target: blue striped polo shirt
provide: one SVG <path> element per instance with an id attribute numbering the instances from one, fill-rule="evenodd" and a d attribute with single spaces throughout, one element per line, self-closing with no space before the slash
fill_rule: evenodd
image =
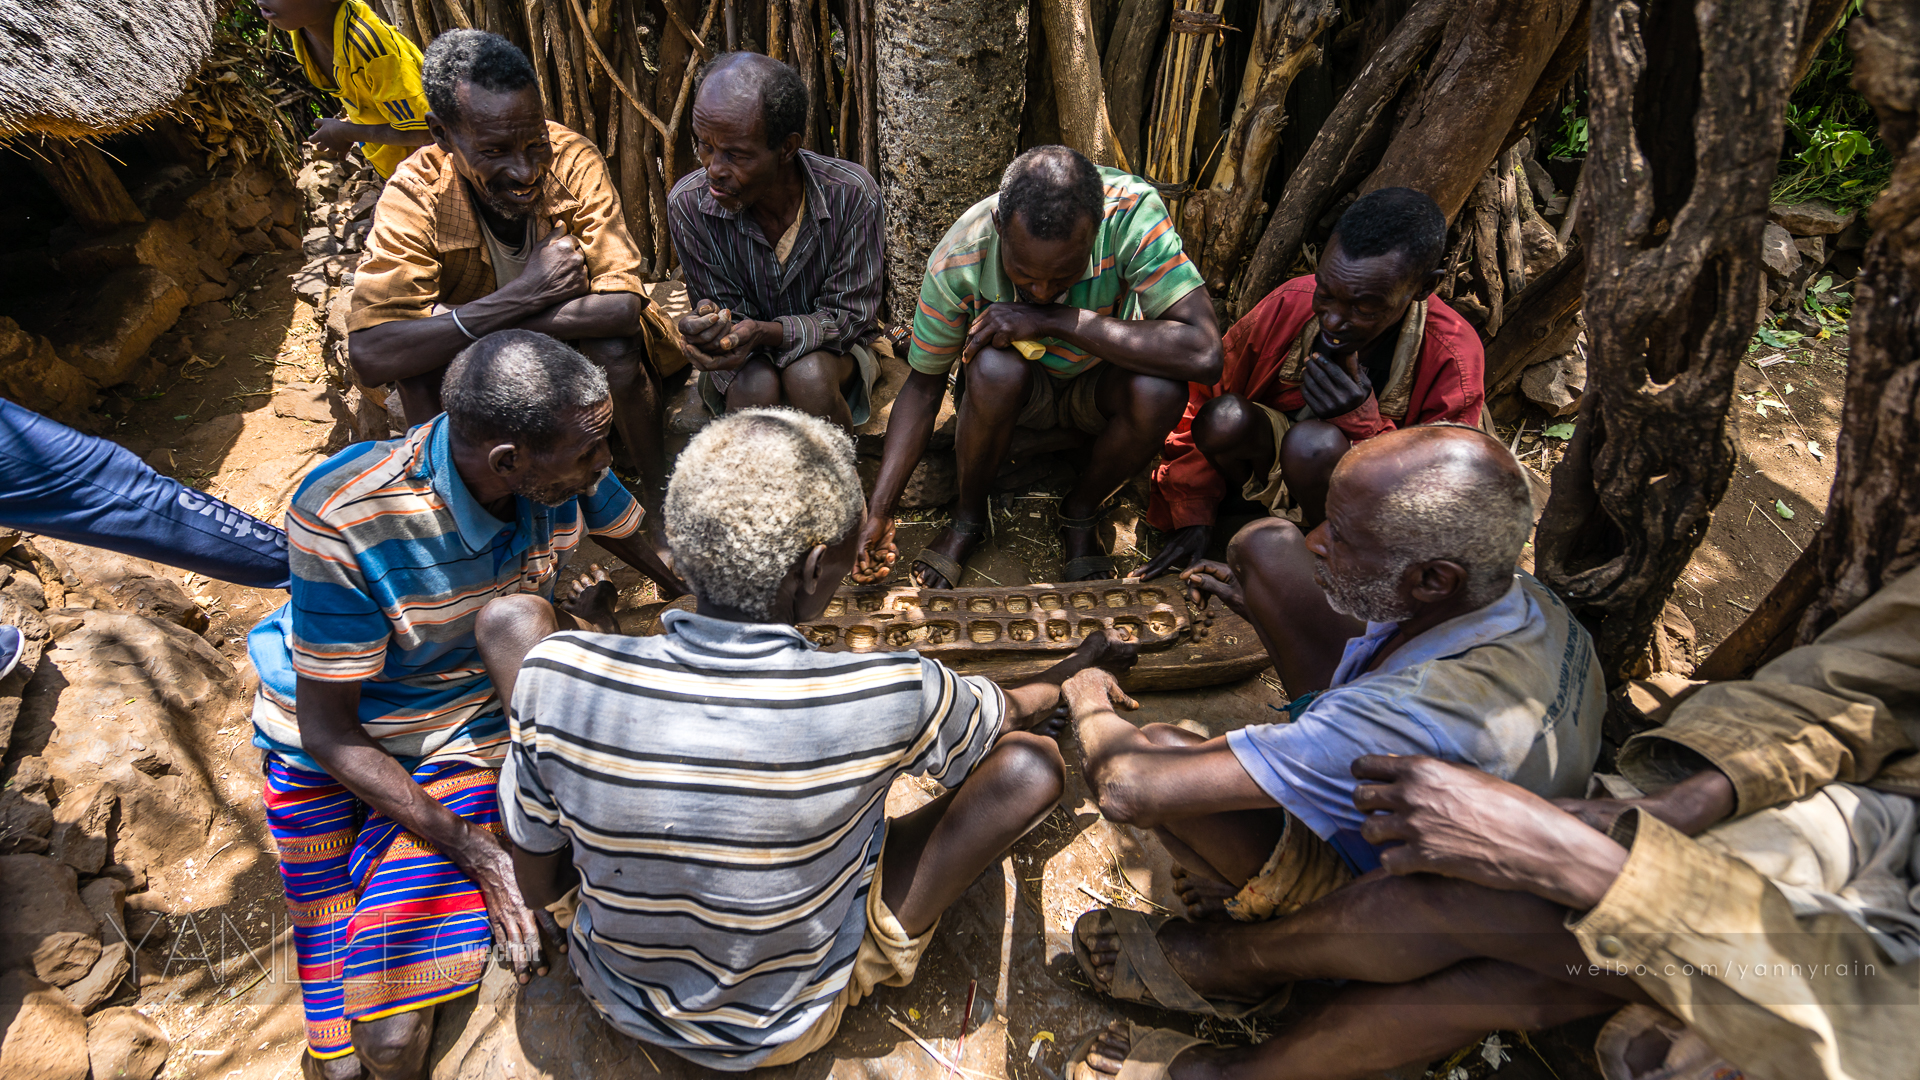
<path id="1" fill-rule="evenodd" d="M 430 756 L 498 767 L 504 755 L 508 729 L 504 713 L 478 652 L 474 626 L 481 608 L 498 596 L 532 592 L 551 599 L 559 572 L 588 533 L 620 539 L 638 531 L 641 506 L 610 472 L 592 495 L 553 508 L 516 496 L 516 521 L 502 522 L 474 500 L 452 461 L 447 417 L 443 414 L 399 440 L 354 445 L 322 463 L 303 481 L 286 516 L 292 582 L 290 601 L 267 616 L 249 635 L 249 653 L 262 684 L 252 714 L 256 744 L 308 769 L 320 769 L 302 750 L 295 712 L 295 678 L 362 683 L 358 717 L 373 741 L 411 768 Z"/>

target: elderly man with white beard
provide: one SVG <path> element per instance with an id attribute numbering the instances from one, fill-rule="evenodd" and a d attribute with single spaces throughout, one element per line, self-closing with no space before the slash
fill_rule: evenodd
<path id="1" fill-rule="evenodd" d="M 1589 637 L 1560 599 L 1515 566 L 1532 528 L 1531 500 L 1521 467 L 1500 443 L 1473 429 L 1442 424 L 1391 432 L 1355 446 L 1331 476 L 1326 520 L 1304 536 L 1286 519 L 1266 518 L 1243 529 L 1230 544 L 1227 564 L 1200 562 L 1183 575 L 1197 604 L 1216 598 L 1255 625 L 1291 698 L 1288 722 L 1251 726 L 1211 740 L 1161 723 L 1137 729 L 1111 712 L 1109 699 L 1124 701 L 1117 688 L 1082 687 L 1069 700 L 1079 730 L 1087 778 L 1106 818 L 1155 830 L 1178 864 L 1190 917 L 1256 921 L 1287 913 L 1380 866 L 1379 850 L 1362 837 L 1351 763 L 1366 755 L 1422 755 L 1467 765 L 1548 798 L 1582 796 L 1598 752 L 1605 701 L 1601 671 Z M 1167 921 L 1112 908 L 1089 912 L 1075 929 L 1075 951 L 1090 980 L 1116 997 L 1216 1015 L 1246 1015 L 1260 1004 L 1205 998 L 1177 976 L 1160 929 Z"/>

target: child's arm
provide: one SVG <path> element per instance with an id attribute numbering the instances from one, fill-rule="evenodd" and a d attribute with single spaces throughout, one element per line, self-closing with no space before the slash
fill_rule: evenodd
<path id="1" fill-rule="evenodd" d="M 324 153 L 336 156 L 343 155 L 356 143 L 364 143 L 418 147 L 433 142 L 431 134 L 423 127 L 416 129 L 401 129 L 390 125 L 360 124 L 332 118 L 321 120 L 307 141 L 314 144 Z"/>

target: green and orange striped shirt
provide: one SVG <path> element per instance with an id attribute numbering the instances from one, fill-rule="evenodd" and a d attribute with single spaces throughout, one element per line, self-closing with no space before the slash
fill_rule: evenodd
<path id="1" fill-rule="evenodd" d="M 1083 277 L 1070 287 L 1061 303 L 1124 319 L 1152 320 L 1205 282 L 1185 253 L 1159 193 L 1143 178 L 1102 166 L 1105 201 L 1104 214 Z M 942 375 L 957 361 L 972 321 L 991 304 L 1020 299 L 1001 262 L 1001 237 L 991 217 L 999 196 L 996 192 L 972 206 L 953 225 L 930 255 L 914 320 L 908 362 L 915 371 Z M 1041 362 L 1055 379 L 1071 379 L 1098 364 L 1100 359 L 1060 339 L 1044 338 Z"/>

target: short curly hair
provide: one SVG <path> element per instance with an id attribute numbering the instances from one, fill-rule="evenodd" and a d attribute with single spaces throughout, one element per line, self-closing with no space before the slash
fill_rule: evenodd
<path id="1" fill-rule="evenodd" d="M 524 53 L 504 37 L 475 29 L 457 29 L 442 34 L 431 42 L 424 54 L 422 68 L 423 91 L 431 110 L 443 123 L 452 124 L 461 120 L 457 89 L 460 83 L 470 83 L 493 93 L 512 92 L 539 85 L 534 70 Z"/>
<path id="2" fill-rule="evenodd" d="M 836 425 L 788 407 L 749 409 L 727 415 L 703 429 L 680 456 L 670 482 L 664 506 L 665 529 L 678 572 L 700 597 L 768 621 L 784 576 L 813 546 L 841 542 L 859 523 L 864 503 L 851 437 Z"/>
<path id="3" fill-rule="evenodd" d="M 571 414 L 610 399 L 610 390 L 604 371 L 572 347 L 545 334 L 516 328 L 493 332 L 466 347 L 448 366 L 442 378 L 442 403 L 455 433 L 466 443 L 480 445 L 505 441 L 517 443 L 538 454 L 550 450 L 568 428 Z"/>
<path id="4" fill-rule="evenodd" d="M 695 91 L 696 99 L 710 77 L 725 71 L 732 71 L 756 91 L 759 97 L 766 147 L 780 150 L 791 135 L 804 135 L 810 102 L 805 85 L 791 66 L 761 54 L 745 51 L 734 51 L 719 54 L 702 66 L 698 72 Z"/>
<path id="5" fill-rule="evenodd" d="M 1447 219 L 1430 196 L 1407 187 L 1389 187 L 1370 192 L 1356 200 L 1342 213 L 1335 228 L 1341 251 L 1350 258 L 1361 259 L 1398 252 L 1403 258 L 1407 271 L 1422 276 L 1438 268 L 1445 255 L 1448 229 Z"/>
<path id="6" fill-rule="evenodd" d="M 1097 167 L 1081 153 L 1067 146 L 1043 145 L 1022 152 L 1004 171 L 997 201 L 1003 226 L 1017 216 L 1027 233 L 1037 240 L 1054 241 L 1069 239 L 1083 220 L 1100 224 L 1104 210 L 1104 186 Z"/>

